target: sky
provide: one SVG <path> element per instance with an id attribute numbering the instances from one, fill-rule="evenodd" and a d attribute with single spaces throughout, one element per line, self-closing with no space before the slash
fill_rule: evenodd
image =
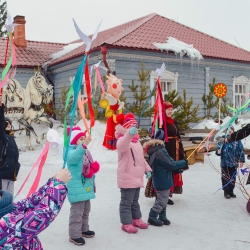
<path id="1" fill-rule="evenodd" d="M 244 0 L 166 0 L 107 0 L 103 1 L 99 0 L 92 1 L 82 0 L 72 0 L 68 1 L 62 0 L 7 0 L 8 10 L 12 17 L 19 15 L 25 16 L 26 20 L 26 39 L 29 40 L 67 43 L 79 39 L 74 28 L 72 18 L 74 18 L 83 32 L 89 35 L 93 34 L 101 19 L 103 21 L 100 30 L 104 30 L 138 18 L 152 13 L 156 13 L 190 27 L 211 35 L 229 43 L 250 51 L 250 33 L 249 31 L 250 17 L 249 11 L 250 7 L 250 0 Z"/>

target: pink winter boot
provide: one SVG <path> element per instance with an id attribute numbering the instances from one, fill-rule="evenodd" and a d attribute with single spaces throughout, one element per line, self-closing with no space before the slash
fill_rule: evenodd
<path id="1" fill-rule="evenodd" d="M 123 231 L 124 231 L 130 234 L 133 233 L 137 233 L 138 229 L 136 228 L 131 224 L 126 224 L 128 225 L 122 225 L 122 227 L 121 227 Z"/>
<path id="2" fill-rule="evenodd" d="M 132 223 L 134 227 L 137 227 L 141 229 L 147 229 L 148 228 L 148 224 L 143 222 L 141 218 L 139 219 L 133 220 Z"/>

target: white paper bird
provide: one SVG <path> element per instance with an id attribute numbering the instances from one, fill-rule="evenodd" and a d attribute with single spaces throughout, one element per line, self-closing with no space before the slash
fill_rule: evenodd
<path id="1" fill-rule="evenodd" d="M 88 52 L 90 50 L 92 42 L 94 41 L 97 36 L 100 26 L 102 22 L 102 19 L 101 21 L 97 27 L 94 34 L 93 35 L 91 39 L 85 34 L 82 32 L 76 23 L 74 19 L 73 18 L 74 25 L 77 33 L 80 38 L 85 43 L 86 47 L 86 52 Z"/>
<path id="2" fill-rule="evenodd" d="M 10 14 L 8 13 L 7 18 L 6 22 L 7 21 L 5 25 L 6 29 L 8 32 L 12 32 L 13 31 L 15 26 L 20 25 L 18 24 L 12 23 L 12 19 Z"/>
<path id="3" fill-rule="evenodd" d="M 155 71 L 158 75 L 158 77 L 161 77 L 162 74 L 166 68 L 165 65 L 165 63 L 163 63 L 160 69 L 158 67 Z"/>

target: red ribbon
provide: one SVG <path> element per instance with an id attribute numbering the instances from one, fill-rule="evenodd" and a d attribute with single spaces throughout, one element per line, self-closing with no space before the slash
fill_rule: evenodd
<path id="1" fill-rule="evenodd" d="M 28 180 L 32 172 L 35 168 L 40 161 L 40 163 L 38 168 L 38 172 L 36 177 L 27 196 L 27 197 L 31 194 L 35 192 L 39 184 L 42 172 L 42 169 L 46 160 L 49 148 L 49 144 L 51 144 L 47 141 L 45 146 L 44 148 L 35 162 L 32 167 L 29 173 L 22 184 L 15 197 L 20 194 L 20 193 Z"/>
<path id="2" fill-rule="evenodd" d="M 85 70 L 85 77 L 86 87 L 88 102 L 89 111 L 90 119 L 90 128 L 92 128 L 93 127 L 95 123 L 95 119 L 94 112 L 91 99 L 91 87 L 89 74 L 88 65 L 88 60 L 86 61 Z"/>

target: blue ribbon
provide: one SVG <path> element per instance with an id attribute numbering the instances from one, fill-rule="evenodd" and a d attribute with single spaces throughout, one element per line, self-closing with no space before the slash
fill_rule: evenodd
<path id="1" fill-rule="evenodd" d="M 78 69 L 76 74 L 72 86 L 73 84 L 74 97 L 71 110 L 69 114 L 71 116 L 70 129 L 69 135 L 66 146 L 64 156 L 64 161 L 63 168 L 65 168 L 67 160 L 69 147 L 71 134 L 74 123 L 74 118 L 76 110 L 78 97 L 81 87 L 83 80 L 84 70 L 88 56 L 85 54 L 84 53 L 84 57 Z"/>
<path id="2" fill-rule="evenodd" d="M 219 191 L 221 190 L 228 185 L 233 181 L 235 176 L 237 175 L 237 171 L 235 171 L 231 178 L 229 182 L 217 190 L 214 194 L 215 194 Z"/>

